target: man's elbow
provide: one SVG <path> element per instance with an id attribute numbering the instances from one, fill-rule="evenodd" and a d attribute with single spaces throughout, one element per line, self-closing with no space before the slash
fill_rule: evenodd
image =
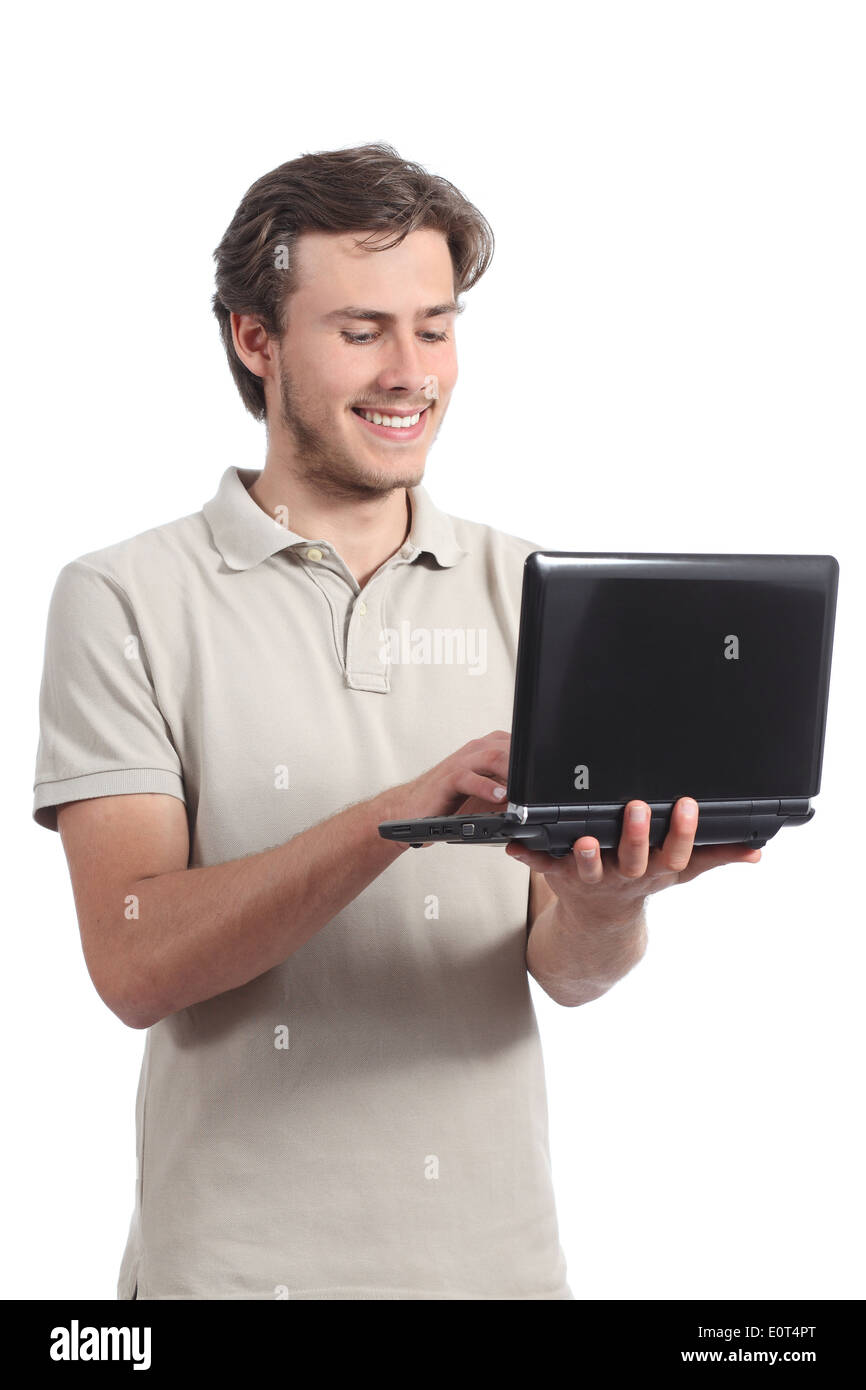
<path id="1" fill-rule="evenodd" d="M 136 1030 L 147 1030 L 156 1020 L 153 1015 L 153 1011 L 147 1007 L 145 1001 L 140 998 L 129 998 L 106 991 L 97 987 L 97 991 L 106 1007 L 127 1027 Z"/>
<path id="2" fill-rule="evenodd" d="M 150 1013 L 139 1012 L 137 1013 L 127 1010 L 123 1014 L 118 1013 L 118 1016 L 129 1028 L 141 1031 L 150 1028 L 158 1019 L 152 1017 Z"/>
<path id="3" fill-rule="evenodd" d="M 91 968 L 88 961 L 89 971 L 94 988 L 104 1004 L 121 1022 L 131 1029 L 142 1030 L 149 1028 L 158 1018 L 152 1005 L 150 998 L 146 997 L 139 982 L 137 987 L 131 987 L 118 979 L 106 978 L 104 974 Z"/>
<path id="4" fill-rule="evenodd" d="M 536 979 L 537 983 L 554 1002 L 565 1008 L 576 1008 L 598 999 L 616 984 L 615 980 L 603 983 L 590 981 L 582 981 L 579 985 L 575 985 L 565 988 Z"/>

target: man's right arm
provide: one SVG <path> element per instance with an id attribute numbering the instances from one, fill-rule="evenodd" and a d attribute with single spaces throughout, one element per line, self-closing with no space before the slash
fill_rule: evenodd
<path id="1" fill-rule="evenodd" d="M 94 986 L 109 1008 L 131 1028 L 145 1028 L 176 1011 L 242 985 L 281 963 L 330 921 L 409 846 L 383 839 L 377 832 L 380 821 L 491 808 L 494 786 L 507 783 L 509 734 L 500 731 L 470 743 L 415 780 L 358 803 L 266 851 L 208 867 L 188 868 L 189 841 L 186 806 L 176 797 L 154 793 L 116 795 L 65 803 L 58 807 L 57 822 L 69 866 L 85 958 Z"/>

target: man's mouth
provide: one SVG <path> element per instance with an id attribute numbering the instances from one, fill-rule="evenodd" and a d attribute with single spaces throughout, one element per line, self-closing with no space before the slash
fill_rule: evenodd
<path id="1" fill-rule="evenodd" d="M 414 412 L 401 411 L 389 413 L 353 407 L 353 412 L 359 419 L 363 427 L 380 437 L 400 441 L 417 439 L 421 434 L 426 426 L 425 416 L 431 406 L 427 406 Z"/>

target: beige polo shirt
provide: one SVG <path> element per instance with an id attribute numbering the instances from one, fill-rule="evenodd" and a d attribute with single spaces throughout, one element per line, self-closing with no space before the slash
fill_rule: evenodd
<path id="1" fill-rule="evenodd" d="M 552 1188 L 543 1058 L 525 963 L 529 870 L 492 847 L 438 845 L 405 852 L 288 960 L 245 985 L 165 1017 L 147 1031 L 135 1110 L 138 1165 L 134 1209 L 117 1285 L 120 1299 L 570 1299 Z M 167 793 L 185 801 L 190 829 L 190 867 L 213 865 L 268 849 L 349 805 L 413 778 L 477 736 L 510 727 L 523 563 L 536 544 L 439 511 L 421 485 L 410 490 L 412 520 L 408 541 L 361 588 L 329 540 L 303 538 L 268 516 L 247 493 L 258 471 L 229 467 L 203 510 L 70 561 L 58 574 L 48 616 L 33 813 L 38 824 L 56 830 L 56 805 L 69 800 L 141 792 Z"/>

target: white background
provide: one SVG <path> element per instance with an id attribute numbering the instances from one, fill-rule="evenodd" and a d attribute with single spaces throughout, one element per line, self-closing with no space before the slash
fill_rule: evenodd
<path id="1" fill-rule="evenodd" d="M 7 788 L 4 831 L 3 1286 L 5 1298 L 113 1297 L 134 1196 L 134 1098 L 144 1034 L 126 1029 L 99 1001 L 85 969 L 61 843 L 30 820 L 46 604 L 60 567 L 73 557 L 199 509 L 229 465 L 261 467 L 265 433 L 241 407 L 210 312 L 214 249 L 246 188 L 264 172 L 302 153 L 381 140 L 457 185 L 492 222 L 497 251 L 458 325 L 460 379 L 424 479 L 441 508 L 559 549 L 834 553 L 842 567 L 823 783 L 812 823 L 771 840 L 760 864 L 725 867 L 649 900 L 650 950 L 639 967 L 596 1003 L 562 1010 L 533 984 L 547 1063 L 554 1178 L 570 1283 L 577 1298 L 859 1298 L 863 1296 L 863 684 L 864 250 L 864 9 L 844 2 L 604 3 L 591 4 L 360 6 L 43 5 L 13 19 L 4 75 L 4 438 Z"/>

